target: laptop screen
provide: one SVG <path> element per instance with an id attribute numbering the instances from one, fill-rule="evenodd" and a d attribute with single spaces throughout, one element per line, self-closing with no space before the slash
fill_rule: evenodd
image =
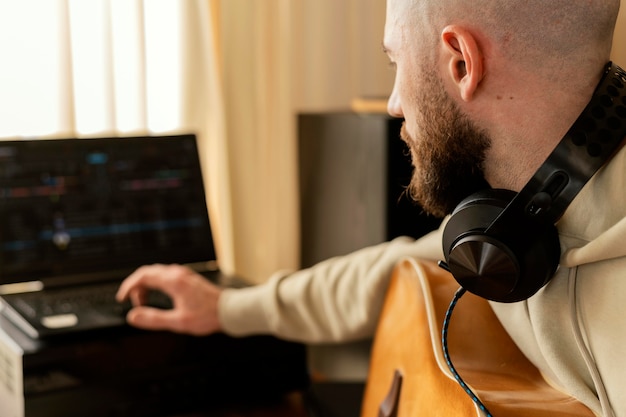
<path id="1" fill-rule="evenodd" d="M 148 263 L 190 263 L 215 261 L 215 256 L 195 135 L 174 136 L 0 141 L 0 284 L 38 280 L 50 283 L 55 277 L 115 270 L 130 270 Z"/>

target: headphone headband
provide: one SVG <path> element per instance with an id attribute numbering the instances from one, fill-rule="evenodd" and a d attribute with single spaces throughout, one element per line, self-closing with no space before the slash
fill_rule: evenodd
<path id="1" fill-rule="evenodd" d="M 511 215 L 516 217 L 521 214 L 543 224 L 556 224 L 571 202 L 596 171 L 612 156 L 624 139 L 626 132 L 626 71 L 610 62 L 606 66 L 603 76 L 590 101 L 581 114 L 546 160 L 525 186 L 486 231 L 497 233 L 501 224 L 509 224 Z"/>

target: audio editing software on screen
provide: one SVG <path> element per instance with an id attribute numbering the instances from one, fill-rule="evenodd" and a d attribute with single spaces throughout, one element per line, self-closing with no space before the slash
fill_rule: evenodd
<path id="1" fill-rule="evenodd" d="M 183 263 L 213 260 L 214 255 L 201 172 L 194 135 L 165 137 L 34 140 L 0 142 L 0 283 L 36 279 L 42 276 L 133 267 L 150 262 L 176 262 Z"/>

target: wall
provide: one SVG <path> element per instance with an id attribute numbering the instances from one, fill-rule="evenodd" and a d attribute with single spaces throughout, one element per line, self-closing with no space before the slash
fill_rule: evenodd
<path id="1" fill-rule="evenodd" d="M 391 91 L 394 73 L 389 69 L 388 60 L 382 50 L 382 44 L 385 16 L 385 1 L 377 0 L 315 0 L 294 2 L 292 6 L 293 33 L 294 101 L 296 112 L 338 111 L 348 110 L 353 99 L 359 97 L 387 97 Z"/>

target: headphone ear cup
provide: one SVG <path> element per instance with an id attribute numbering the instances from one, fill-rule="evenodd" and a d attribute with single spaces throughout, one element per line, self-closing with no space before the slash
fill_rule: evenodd
<path id="1" fill-rule="evenodd" d="M 512 191 L 495 189 L 478 192 L 463 200 L 453 212 L 444 229 L 443 236 L 443 251 L 450 271 L 459 284 L 472 293 L 492 301 L 507 302 L 521 301 L 531 296 L 547 283 L 554 273 L 558 264 L 560 249 L 556 228 L 552 225 L 538 224 L 520 215 L 515 224 L 506 225 L 498 235 L 491 233 L 489 227 L 506 207 L 516 194 Z"/>

